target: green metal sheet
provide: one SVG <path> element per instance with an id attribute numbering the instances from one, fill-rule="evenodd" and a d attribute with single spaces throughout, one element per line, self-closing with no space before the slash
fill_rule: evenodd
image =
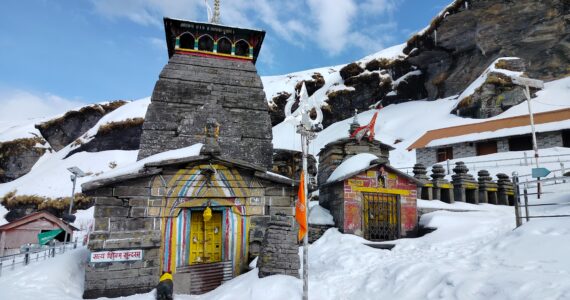
<path id="1" fill-rule="evenodd" d="M 62 230 L 64 229 L 55 229 L 57 230 L 53 230 L 45 232 L 39 233 L 38 236 L 39 244 L 44 245 L 46 244 L 53 239 L 59 234 L 64 231 Z"/>

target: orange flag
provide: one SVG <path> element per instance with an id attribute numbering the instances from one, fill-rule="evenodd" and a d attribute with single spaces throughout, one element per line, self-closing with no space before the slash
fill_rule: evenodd
<path id="1" fill-rule="evenodd" d="M 371 141 L 374 139 L 375 131 L 375 125 L 378 114 L 378 111 L 376 111 L 371 120 L 369 124 L 359 127 L 354 131 L 350 137 L 352 138 L 356 138 L 360 141 L 367 133 L 369 141 Z"/>
<path id="2" fill-rule="evenodd" d="M 306 222 L 307 218 L 306 219 L 307 213 L 307 208 L 304 189 L 304 174 L 305 173 L 301 172 L 299 189 L 298 192 L 298 200 L 296 204 L 296 208 L 295 215 L 296 221 L 299 223 L 300 227 L 298 234 L 298 240 L 301 241 L 304 237 L 307 232 L 308 227 Z"/>

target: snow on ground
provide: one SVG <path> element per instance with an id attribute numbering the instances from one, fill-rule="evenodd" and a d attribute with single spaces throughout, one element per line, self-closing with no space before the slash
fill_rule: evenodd
<path id="1" fill-rule="evenodd" d="M 48 120 L 52 118 L 39 118 L 33 119 L 19 121 L 9 122 L 0 122 L 0 142 L 4 142 L 11 141 L 16 139 L 25 138 L 30 138 L 37 137 L 41 136 L 39 130 L 35 128 L 35 125 Z"/>
<path id="2" fill-rule="evenodd" d="M 420 201 L 420 205 L 469 210 L 465 212 L 437 211 L 424 215 L 421 219 L 422 225 L 438 228 L 434 232 L 419 238 L 409 238 L 388 242 L 396 245 L 391 251 L 377 249 L 364 245 L 370 242 L 354 235 L 342 234 L 335 229 L 328 230 L 324 236 L 310 246 L 309 255 L 310 280 L 309 285 L 310 299 L 471 299 L 475 300 L 502 299 L 570 299 L 570 218 L 534 219 L 515 230 L 514 207 L 487 205 L 476 205 L 463 203 L 447 204 L 437 201 Z M 86 259 L 82 249 L 45 262 L 39 263 L 11 271 L 5 271 L 0 279 L 1 299 L 40 299 L 50 300 L 63 299 L 80 299 L 83 280 L 81 263 Z M 302 281 L 290 276 L 273 276 L 262 279 L 257 278 L 257 268 L 228 282 L 211 292 L 200 296 L 178 295 L 174 299 L 184 300 L 255 299 L 301 299 Z M 544 206 L 530 209 L 531 215 L 570 214 L 570 183 L 544 187 L 546 194 L 541 201 L 531 196 L 530 203 L 555 203 L 566 204 L 559 206 Z M 155 296 L 151 293 L 121 298 L 132 300 L 151 300 Z"/>
<path id="3" fill-rule="evenodd" d="M 83 290 L 84 266 L 88 259 L 89 251 L 84 248 L 80 248 L 66 253 L 47 260 L 31 264 L 27 266 L 19 266 L 12 270 L 8 268 L 3 269 L 0 278 L 0 300 L 34 300 L 38 299 L 53 300 L 73 300 L 82 299 Z"/>
<path id="4" fill-rule="evenodd" d="M 138 118 L 144 118 L 149 104 L 150 104 L 150 97 L 146 97 L 135 101 L 130 102 L 118 108 L 112 112 L 104 116 L 98 121 L 96 125 L 91 128 L 85 133 L 80 137 L 81 141 L 85 143 L 91 140 L 96 134 L 101 126 L 113 122 L 117 122 L 129 119 Z"/>
<path id="5" fill-rule="evenodd" d="M 70 167 L 75 166 L 91 175 L 77 179 L 76 193 L 81 191 L 81 184 L 89 180 L 96 174 L 108 171 L 112 169 L 113 163 L 119 167 L 123 165 L 135 162 L 138 150 L 129 151 L 119 150 L 104 151 L 95 153 L 81 152 L 74 154 L 66 159 L 62 159 L 68 154 L 69 146 L 68 146 L 56 153 L 50 154 L 49 157 L 44 156 L 33 168 L 31 172 L 11 182 L 0 184 L 0 197 L 14 190 L 21 195 L 39 195 L 49 197 L 63 197 L 71 195 L 72 185 L 70 178 L 71 173 L 66 169 Z"/>
<path id="6" fill-rule="evenodd" d="M 136 161 L 138 151 L 113 150 L 90 153 L 91 152 L 80 152 L 65 158 L 77 146 L 72 143 L 57 152 L 47 152 L 38 160 L 29 173 L 11 182 L 0 184 L 0 197 L 11 191 L 16 190 L 18 194 L 39 195 L 49 197 L 56 197 L 69 196 L 71 192 L 70 172 L 66 168 L 77 166 L 90 176 L 77 179 L 78 186 L 76 192 L 81 192 L 80 185 L 94 176 Z M 96 125 L 81 137 L 83 142 L 87 142 L 96 134 L 99 127 L 107 123 L 133 118 L 144 117 L 151 98 L 145 98 L 140 100 L 127 103 L 101 118 Z"/>

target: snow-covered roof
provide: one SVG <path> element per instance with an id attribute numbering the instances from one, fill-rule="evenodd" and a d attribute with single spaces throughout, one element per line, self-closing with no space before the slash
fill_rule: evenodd
<path id="1" fill-rule="evenodd" d="M 511 117 L 486 121 L 477 123 L 430 130 L 408 147 L 408 150 L 453 144 L 462 142 L 482 140 L 527 134 L 531 133 L 529 114 Z M 563 109 L 533 114 L 536 131 L 541 132 L 555 131 L 570 128 L 570 108 Z"/>
<path id="2" fill-rule="evenodd" d="M 230 163 L 238 166 L 256 171 L 255 176 L 268 180 L 288 184 L 294 184 L 294 182 L 288 177 L 267 171 L 263 168 L 238 159 L 231 159 L 223 157 L 206 155 L 200 155 L 200 150 L 204 144 L 198 143 L 188 147 L 167 151 L 153 155 L 120 168 L 107 172 L 95 177 L 90 181 L 85 182 L 82 186 L 83 191 L 91 190 L 122 181 L 160 173 L 163 166 L 183 164 L 211 159 L 222 162 Z"/>
<path id="3" fill-rule="evenodd" d="M 369 153 L 361 153 L 347 159 L 338 166 L 329 177 L 324 185 L 327 185 L 342 181 L 358 174 L 365 171 L 378 166 L 383 165 L 385 169 L 402 177 L 404 177 L 417 184 L 424 184 L 415 178 L 407 174 L 402 172 L 395 168 L 387 164 L 378 163 L 379 160 L 377 156 Z"/>

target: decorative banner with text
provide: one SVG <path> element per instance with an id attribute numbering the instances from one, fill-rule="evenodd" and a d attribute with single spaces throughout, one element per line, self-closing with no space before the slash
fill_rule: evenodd
<path id="1" fill-rule="evenodd" d="M 111 251 L 95 252 L 91 253 L 90 263 L 107 262 L 135 261 L 142 260 L 143 254 L 143 250 L 121 250 L 119 251 Z"/>

